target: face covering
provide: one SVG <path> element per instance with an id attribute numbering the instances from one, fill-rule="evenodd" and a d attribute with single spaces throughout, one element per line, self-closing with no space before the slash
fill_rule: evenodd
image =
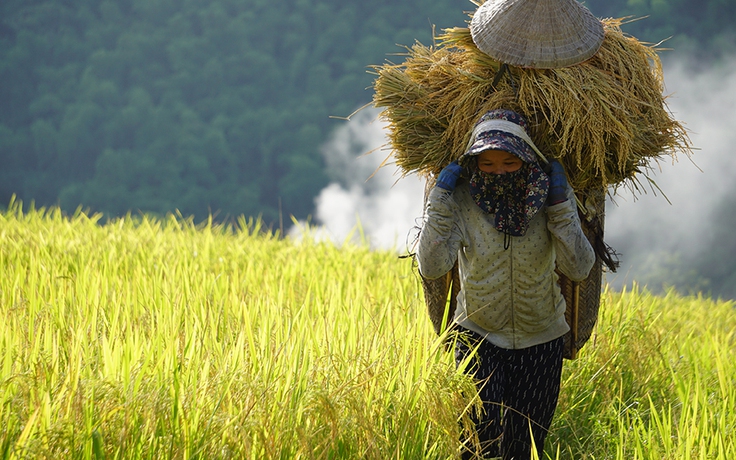
<path id="1" fill-rule="evenodd" d="M 542 207 L 546 199 L 549 187 L 549 180 L 547 175 L 536 165 L 524 163 L 520 169 L 514 172 L 503 174 L 492 174 L 481 171 L 475 166 L 470 174 L 469 187 L 471 196 L 476 204 L 484 211 L 495 216 L 494 227 L 505 235 L 522 236 L 526 233 L 530 220 Z"/>

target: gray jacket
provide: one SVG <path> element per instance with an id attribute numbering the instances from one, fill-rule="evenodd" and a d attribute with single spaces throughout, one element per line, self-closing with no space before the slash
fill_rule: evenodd
<path id="1" fill-rule="evenodd" d="M 455 323 L 478 333 L 497 346 L 509 349 L 520 349 L 547 342 L 565 334 L 569 329 L 564 317 L 565 303 L 558 284 L 555 265 L 572 280 L 581 280 L 586 278 L 595 260 L 594 251 L 582 231 L 572 190 L 568 185 L 568 201 L 543 208 L 531 219 L 526 235 L 518 237 L 505 236 L 511 240 L 508 249 L 504 249 L 504 234 L 493 228 L 494 216 L 481 210 L 472 199 L 466 182 L 461 182 L 452 193 L 435 186 L 428 198 L 424 224 L 418 242 L 417 259 L 420 272 L 425 278 L 433 279 L 444 275 L 451 270 L 458 257 L 461 285 L 455 316 Z"/>

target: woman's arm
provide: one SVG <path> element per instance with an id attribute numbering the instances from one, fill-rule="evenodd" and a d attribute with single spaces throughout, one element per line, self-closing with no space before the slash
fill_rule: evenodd
<path id="1" fill-rule="evenodd" d="M 452 192 L 439 187 L 434 187 L 429 195 L 425 212 L 425 221 L 419 237 L 417 252 L 417 260 L 420 272 L 425 278 L 434 279 L 441 277 L 451 270 L 457 259 L 461 238 L 461 233 L 455 219 L 456 206 L 452 197 Z"/>
<path id="2" fill-rule="evenodd" d="M 589 241 L 583 232 L 577 211 L 574 193 L 571 187 L 567 184 L 566 191 L 568 199 L 563 202 L 547 207 L 547 226 L 553 237 L 553 243 L 555 248 L 557 265 L 560 270 L 573 281 L 581 281 L 587 277 L 595 261 L 595 253 Z"/>

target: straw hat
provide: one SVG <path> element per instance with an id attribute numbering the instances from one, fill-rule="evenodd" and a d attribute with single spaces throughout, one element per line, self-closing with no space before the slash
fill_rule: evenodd
<path id="1" fill-rule="evenodd" d="M 584 61 L 596 53 L 602 44 L 604 37 L 603 25 L 588 9 L 575 0 L 488 0 L 479 7 L 473 16 L 470 25 L 471 34 L 474 42 L 479 49 L 500 62 L 515 66 L 537 68 L 557 68 L 570 66 Z"/>

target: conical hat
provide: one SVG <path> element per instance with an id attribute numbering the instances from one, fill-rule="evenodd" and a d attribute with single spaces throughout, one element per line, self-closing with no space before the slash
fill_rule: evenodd
<path id="1" fill-rule="evenodd" d="M 584 61 L 597 52 L 604 40 L 604 30 L 601 22 L 586 8 L 575 0 L 488 0 L 479 7 L 473 16 L 470 25 L 471 34 L 474 42 L 479 49 L 500 62 L 515 66 L 537 68 L 557 68 L 570 66 Z"/>

